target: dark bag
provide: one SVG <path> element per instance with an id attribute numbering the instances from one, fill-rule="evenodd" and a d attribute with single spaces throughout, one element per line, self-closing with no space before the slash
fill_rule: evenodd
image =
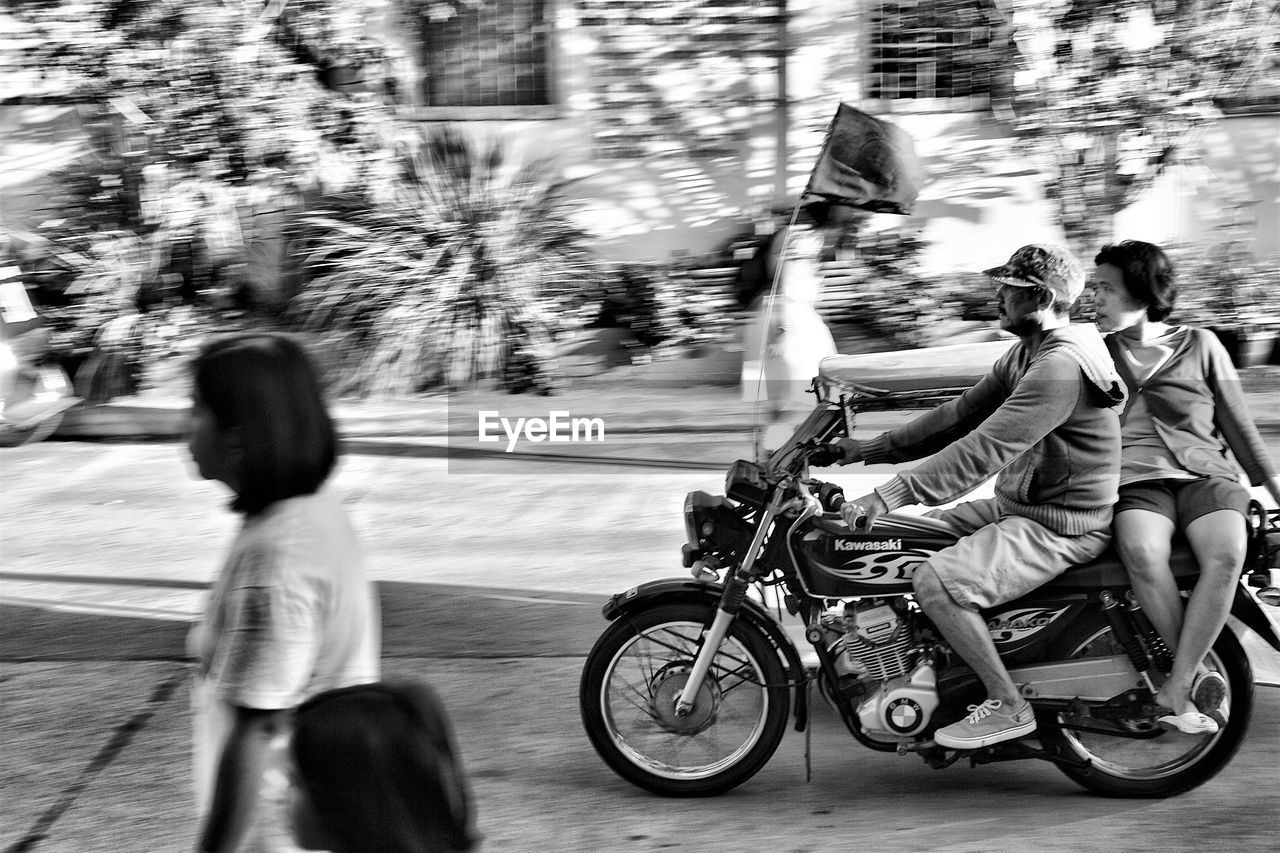
<path id="1" fill-rule="evenodd" d="M 841 103 L 829 129 L 801 201 L 825 213 L 823 206 L 847 206 L 874 212 L 910 214 L 924 179 L 923 169 L 916 155 L 911 137 L 900 128 Z"/>

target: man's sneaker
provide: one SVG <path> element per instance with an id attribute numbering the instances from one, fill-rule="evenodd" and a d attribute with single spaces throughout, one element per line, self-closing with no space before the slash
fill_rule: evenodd
<path id="1" fill-rule="evenodd" d="M 988 699 L 980 705 L 969 706 L 970 713 L 965 719 L 939 729 L 934 735 L 934 742 L 940 746 L 957 749 L 975 749 L 1032 734 L 1037 728 L 1033 708 L 1028 704 L 1020 711 L 1011 715 L 1000 713 L 1003 703 L 999 700 Z"/>

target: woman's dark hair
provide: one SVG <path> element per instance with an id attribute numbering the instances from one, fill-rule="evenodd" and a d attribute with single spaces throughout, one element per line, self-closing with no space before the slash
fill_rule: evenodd
<path id="1" fill-rule="evenodd" d="M 1105 244 L 1094 259 L 1095 265 L 1110 264 L 1122 272 L 1123 282 L 1132 297 L 1145 305 L 1148 319 L 1154 321 L 1164 321 L 1174 309 L 1178 293 L 1174 282 L 1175 274 L 1173 266 L 1166 254 L 1157 245 L 1135 240 L 1126 240 L 1116 244 Z"/>
<path id="2" fill-rule="evenodd" d="M 740 307 L 749 307 L 761 293 L 769 290 L 773 282 L 773 270 L 769 269 L 768 261 L 777 243 L 787 235 L 790 225 L 802 228 L 808 228 L 822 233 L 826 219 L 817 217 L 809 207 L 802 207 L 795 215 L 794 223 L 791 222 L 791 211 L 776 212 L 772 221 L 772 230 L 756 241 L 750 257 L 742 261 L 737 268 L 732 286 Z"/>
<path id="3" fill-rule="evenodd" d="M 210 410 L 219 429 L 236 429 L 240 453 L 235 510 L 252 516 L 278 500 L 315 493 L 331 473 L 337 458 L 335 427 L 329 414 L 315 368 L 301 345 L 289 336 L 276 333 L 242 333 L 214 339 L 202 347 L 194 363 L 194 386 L 200 401 Z"/>
<path id="4" fill-rule="evenodd" d="M 326 691 L 304 702 L 297 711 L 291 750 L 301 783 L 323 828 L 339 843 L 338 853 L 427 853 L 470 850 L 476 844 L 470 795 L 456 752 L 451 727 L 441 702 L 428 686 L 413 682 L 381 682 Z"/>
<path id="5" fill-rule="evenodd" d="M 783 230 L 776 230 L 757 241 L 750 256 L 739 264 L 733 284 L 734 293 L 740 307 L 749 307 L 762 292 L 767 292 L 771 284 L 767 261 L 776 240 L 780 239 Z"/>

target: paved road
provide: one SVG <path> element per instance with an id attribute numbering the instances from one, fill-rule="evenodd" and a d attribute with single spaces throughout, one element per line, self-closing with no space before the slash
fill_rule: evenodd
<path id="1" fill-rule="evenodd" d="M 791 731 L 774 759 L 748 786 L 710 801 L 660 801 L 617 780 L 594 755 L 581 732 L 575 699 L 582 656 L 601 627 L 600 598 L 646 579 L 679 574 L 680 502 L 688 488 L 720 489 L 723 471 L 502 459 L 459 466 L 407 439 L 361 445 L 345 459 L 336 480 L 363 535 L 372 575 L 382 582 L 387 613 L 387 673 L 429 679 L 440 687 L 455 718 L 478 800 L 487 851 L 815 851 L 847 846 L 870 851 L 1115 850 L 1270 849 L 1279 826 L 1265 798 L 1280 762 L 1280 689 L 1260 687 L 1256 723 L 1240 755 L 1220 778 L 1174 801 L 1107 801 L 1086 795 L 1047 764 L 931 770 L 917 759 L 872 753 L 857 746 L 821 704 L 810 739 Z M 0 851 L 183 850 L 194 835 L 187 778 L 188 724 L 181 638 L 235 526 L 220 487 L 192 480 L 178 445 L 48 443 L 4 452 L 0 518 L 4 531 L 0 697 L 7 721 L 0 736 Z M 651 441 L 650 454 L 723 460 L 746 448 L 732 440 L 674 447 L 669 439 Z M 888 472 L 844 469 L 834 477 L 853 491 L 880 482 Z M 805 783 L 805 746 L 811 753 L 813 781 Z"/>
<path id="2" fill-rule="evenodd" d="M 1024 853 L 1029 850 L 1089 853 L 1274 849 L 1277 826 L 1273 804 L 1275 767 L 1280 766 L 1280 690 L 1261 689 L 1253 729 L 1237 759 L 1218 778 L 1179 798 L 1153 801 L 1105 800 L 1086 794 L 1050 766 L 1036 762 L 931 771 L 919 760 L 858 748 L 825 706 L 818 706 L 810 742 L 790 731 L 772 761 L 749 783 L 723 797 L 707 800 L 666 800 L 646 794 L 614 777 L 596 757 L 580 732 L 575 700 L 580 657 L 556 658 L 388 659 L 387 675 L 428 679 L 439 688 L 454 716 L 488 851 L 515 853 L 658 851 L 809 853 L 832 850 Z M 0 808 L 0 849 L 11 852 L 42 815 L 55 814 L 47 840 L 24 849 L 48 853 L 186 850 L 195 831 L 187 777 L 189 727 L 184 665 L 162 662 L 0 663 L 7 726 Z M 38 707 L 11 700 L 39 681 L 46 704 Z M 95 734 L 69 743 L 53 734 L 78 725 Z M 812 779 L 806 783 L 805 746 L 812 754 Z"/>

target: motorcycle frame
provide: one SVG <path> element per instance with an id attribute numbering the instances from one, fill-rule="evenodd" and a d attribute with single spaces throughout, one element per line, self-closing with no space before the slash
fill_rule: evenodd
<path id="1" fill-rule="evenodd" d="M 800 494 L 800 513 L 783 534 L 791 571 L 782 571 L 783 581 L 796 601 L 823 670 L 833 686 L 837 676 L 830 653 L 812 632 L 817 630 L 814 608 L 821 599 L 806 587 L 800 560 L 791 543 L 791 534 L 806 521 L 822 514 L 821 504 L 807 487 L 809 481 L 806 449 L 816 443 L 830 443 L 836 436 L 853 434 L 856 410 L 905 408 L 937 403 L 955 395 L 952 389 L 892 393 L 854 386 L 840 388 L 815 378 L 813 388 L 819 402 L 787 442 L 771 454 L 765 466 L 769 485 L 763 508 L 756 519 L 752 540 L 739 566 L 729 566 L 713 617 L 700 636 L 698 652 L 683 691 L 677 699 L 676 714 L 687 715 L 694 707 L 682 697 L 696 696 L 726 634 L 747 600 L 747 587 L 764 579 L 754 570 L 778 518 L 788 507 L 787 486 L 791 480 Z M 1124 654 L 1085 662 L 1043 662 L 1009 666 L 1011 676 L 1029 679 L 1036 686 L 1026 697 L 1036 705 L 1063 705 L 1077 698 L 1095 702 L 1144 686 L 1126 673 Z M 1280 652 L 1280 636 L 1239 583 L 1231 612 Z M 804 676 L 796 647 L 764 609 L 751 601 L 756 610 L 755 627 L 773 626 L 773 630 L 764 630 L 792 673 Z M 898 744 L 876 740 L 863 731 L 850 700 L 834 690 L 833 698 L 852 735 L 866 746 L 885 751 L 898 750 Z M 1094 683 L 1100 674 L 1110 676 L 1108 695 L 1082 695 L 1079 686 Z M 800 699 L 807 691 L 797 689 L 796 730 L 807 727 L 807 704 Z M 1092 605 L 1104 590 L 1097 587 L 1084 596 L 1063 592 L 1062 600 L 1083 598 Z M 1151 684 L 1144 668 L 1131 670 Z M 646 598 L 668 591 L 650 587 Z M 799 688 L 805 679 L 788 677 Z M 714 585 L 707 585 L 706 598 L 713 594 Z M 780 477 L 769 476 L 776 471 L 789 472 Z M 1045 690 L 1047 684 L 1057 684 L 1057 689 Z M 833 401 L 832 389 L 842 392 Z"/>

